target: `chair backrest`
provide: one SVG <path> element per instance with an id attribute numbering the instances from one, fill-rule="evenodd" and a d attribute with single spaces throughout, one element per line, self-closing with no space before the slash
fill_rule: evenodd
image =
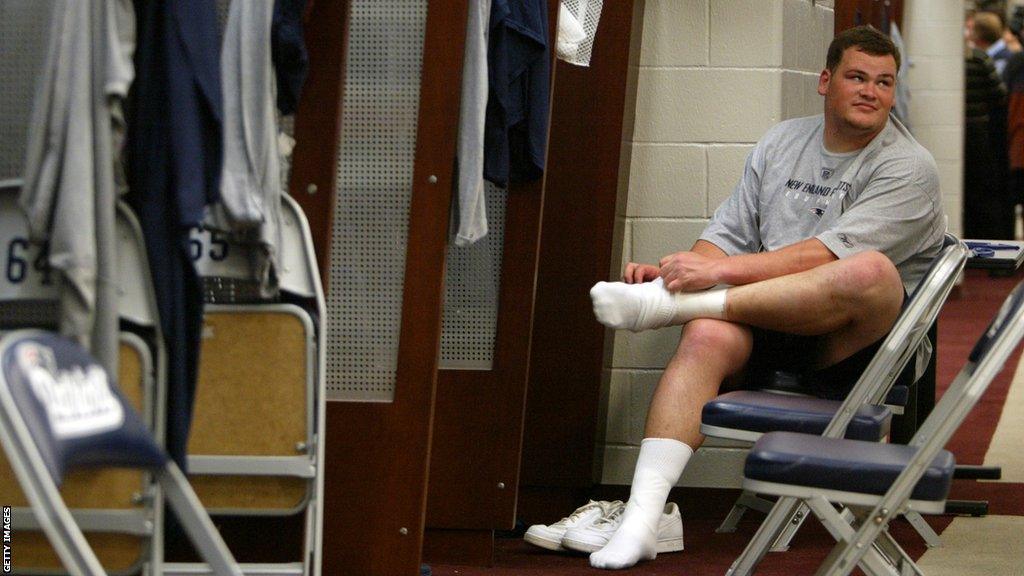
<path id="1" fill-rule="evenodd" d="M 944 446 L 1005 364 L 1006 360 L 1024 336 L 1024 281 L 1008 296 L 993 320 L 974 346 L 966 364 L 957 375 L 931 414 L 911 440 L 910 445 L 935 452 Z"/>
<path id="2" fill-rule="evenodd" d="M 216 574 L 240 576 L 241 572 L 195 495 L 176 466 L 154 440 L 145 424 L 119 391 L 104 369 L 78 344 L 62 336 L 38 330 L 18 330 L 5 335 L 0 341 L 0 440 L 35 516 L 69 573 L 97 576 L 105 571 L 57 489 L 66 472 L 74 467 L 129 467 L 150 470 L 157 479 L 187 533 Z"/>
<path id="3" fill-rule="evenodd" d="M 155 469 L 166 464 L 166 456 L 153 440 L 147 427 L 102 368 L 80 346 L 65 338 L 44 331 L 20 330 L 5 335 L 0 341 L 0 397 L 6 417 L 10 418 L 14 434 L 9 440 L 18 443 L 32 442 L 55 484 L 60 484 L 67 470 L 77 466 L 107 466 Z"/>
<path id="4" fill-rule="evenodd" d="M 958 239 L 947 233 L 941 250 L 909 299 L 880 348 L 843 402 L 834 418 L 824 432 L 826 437 L 842 437 L 857 408 L 866 404 L 881 404 L 901 372 L 918 350 L 939 313 L 965 264 L 968 254 L 966 246 Z"/>
<path id="5" fill-rule="evenodd" d="M 205 310 L 204 333 L 189 450 L 189 477 L 210 513 L 250 517 L 249 525 L 258 526 L 259 516 L 305 513 L 306 525 L 303 559 L 307 559 L 306 574 L 318 571 L 322 535 L 323 453 L 325 401 L 325 328 L 326 308 L 308 224 L 299 205 L 285 194 L 281 206 L 278 263 L 280 296 L 265 299 L 253 278 L 254 245 L 234 241 L 229 234 L 194 229 L 191 233 L 193 258 L 204 285 Z M 235 407 L 226 413 L 224 406 Z"/>

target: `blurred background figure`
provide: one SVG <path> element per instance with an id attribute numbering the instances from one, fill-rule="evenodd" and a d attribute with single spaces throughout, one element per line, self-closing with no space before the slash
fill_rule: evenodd
<path id="1" fill-rule="evenodd" d="M 1003 79 L 1008 91 L 1007 116 L 1007 135 L 1009 174 L 1007 184 L 1007 190 L 1010 201 L 1015 205 L 1024 204 L 1024 53 L 1018 52 L 1011 56 L 1004 71 Z M 1008 21 L 1008 33 L 1018 39 L 1024 26 L 1024 6 L 1017 5 Z"/>
<path id="2" fill-rule="evenodd" d="M 965 122 L 964 139 L 964 237 L 969 238 L 994 239 L 1013 239 L 1014 210 L 1006 192 L 1007 165 L 1006 126 L 1006 88 L 995 68 L 994 64 L 982 46 L 995 44 L 991 30 L 986 28 L 987 16 L 983 13 L 976 13 L 972 37 L 976 47 L 967 47 L 965 55 Z M 1002 31 L 997 26 L 994 40 L 1001 40 Z"/>

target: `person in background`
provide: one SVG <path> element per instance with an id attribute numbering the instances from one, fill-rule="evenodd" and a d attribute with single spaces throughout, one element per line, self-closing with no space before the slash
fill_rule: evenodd
<path id="1" fill-rule="evenodd" d="M 974 67 L 967 72 L 975 74 L 973 92 L 965 98 L 974 109 L 973 123 L 965 126 L 965 138 L 970 132 L 970 143 L 979 146 L 980 132 L 987 131 L 988 141 L 987 158 L 982 157 L 982 149 L 969 150 L 965 155 L 965 186 L 971 186 L 974 193 L 969 201 L 965 188 L 965 236 L 992 239 L 1012 239 L 1014 235 L 1014 209 L 1016 202 L 1009 190 L 1015 185 L 1011 182 L 1009 140 L 1009 113 L 1006 100 L 984 98 L 985 89 L 979 63 L 975 60 Z M 1004 37 L 1009 31 L 1002 13 L 994 11 L 979 11 L 974 16 L 972 44 L 990 58 L 998 78 L 1005 82 L 1005 68 L 1016 53 L 1008 47 Z M 966 173 L 971 170 L 970 164 L 977 166 L 972 174 L 981 178 L 967 185 Z M 987 125 L 982 130 L 981 119 L 987 117 Z M 967 222 L 969 218 L 973 218 L 970 227 Z M 966 228 L 973 228 L 973 233 Z"/>
<path id="2" fill-rule="evenodd" d="M 963 192 L 963 229 L 965 237 L 983 239 L 1012 239 L 1013 217 L 1013 205 L 1006 192 L 1006 130 L 1004 122 L 1006 106 L 1006 89 L 988 55 L 981 49 L 967 47 L 965 57 L 965 110 Z"/>
<path id="3" fill-rule="evenodd" d="M 974 14 L 973 19 L 973 25 L 970 39 L 974 46 L 984 51 L 992 60 L 997 72 L 1002 75 L 1008 60 L 1013 53 L 1008 47 L 1003 34 L 1008 31 L 1000 14 L 994 12 L 982 11 Z"/>
<path id="4" fill-rule="evenodd" d="M 1008 154 L 1007 198 L 1010 205 L 1009 210 L 1013 210 L 1015 205 L 1024 204 L 1024 51 L 1011 56 L 1004 71 L 1003 78 L 1008 94 L 1006 110 L 1006 139 Z M 1020 6 L 1019 18 L 1016 18 L 1018 32 L 1024 24 L 1024 6 Z M 1022 221 L 1024 221 L 1024 212 L 1022 212 Z"/>

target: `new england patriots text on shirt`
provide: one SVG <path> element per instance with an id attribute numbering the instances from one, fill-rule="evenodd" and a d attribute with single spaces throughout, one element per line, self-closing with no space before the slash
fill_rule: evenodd
<path id="1" fill-rule="evenodd" d="M 849 182 L 843 181 L 834 186 L 826 186 L 795 179 L 788 179 L 786 183 L 787 190 L 791 190 L 825 198 L 829 198 L 838 192 L 843 193 L 847 192 L 853 187 Z"/>

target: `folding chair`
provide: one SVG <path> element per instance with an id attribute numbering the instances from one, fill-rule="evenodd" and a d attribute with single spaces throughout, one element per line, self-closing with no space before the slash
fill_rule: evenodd
<path id="1" fill-rule="evenodd" d="M 867 575 L 920 575 L 924 574 L 888 533 L 888 524 L 895 515 L 910 510 L 926 513 L 943 513 L 955 466 L 954 455 L 942 449 L 994 379 L 1024 336 L 1024 283 L 1013 290 L 970 354 L 968 361 L 907 446 L 777 432 L 766 434 L 755 444 L 745 464 L 745 489 L 780 497 L 769 516 L 727 574 L 737 576 L 752 573 L 798 501 L 808 506 L 838 542 L 816 572 L 817 576 L 846 576 L 858 565 Z M 843 515 L 836 511 L 834 504 L 844 505 L 851 513 Z"/>
<path id="2" fill-rule="evenodd" d="M 73 470 L 64 481 L 60 492 L 105 568 L 110 572 L 131 573 L 142 571 L 142 565 L 159 566 L 161 559 L 160 533 L 155 527 L 162 525 L 161 497 L 148 474 L 140 470 Z M 161 408 L 165 357 L 140 228 L 131 211 L 121 203 L 117 212 L 118 261 L 117 265 L 118 309 L 121 325 L 118 378 L 122 392 L 140 414 L 158 442 L 162 435 Z M 15 201 L 20 180 L 10 180 L 0 186 L 0 264 L 5 272 L 0 279 L 0 330 L 23 328 L 56 329 L 59 277 L 47 269 L 45 251 L 27 241 L 27 224 Z M 6 459 L 0 454 L 0 500 L 12 506 L 12 525 L 19 532 L 18 568 L 35 572 L 52 572 L 60 569 L 61 564 L 35 519 Z"/>
<path id="3" fill-rule="evenodd" d="M 887 337 L 844 402 L 764 390 L 745 390 L 726 393 L 706 404 L 702 413 L 701 432 L 709 437 L 745 442 L 756 442 L 765 432 L 784 431 L 875 441 L 883 441 L 889 432 L 892 408 L 883 404 L 892 394 L 891 388 L 910 359 L 915 354 L 941 309 L 966 261 L 968 252 L 965 246 L 952 235 L 946 234 L 942 249 L 911 296 Z M 717 531 L 732 532 L 745 511 L 751 508 L 767 513 L 773 504 L 745 490 Z M 799 509 L 772 549 L 784 550 L 806 516 L 806 509 Z M 918 514 L 910 513 L 908 518 L 930 547 L 940 545 L 939 537 Z"/>
<path id="4" fill-rule="evenodd" d="M 198 382 L 188 451 L 189 477 L 207 511 L 214 516 L 245 516 L 257 523 L 260 517 L 304 514 L 305 533 L 300 558 L 288 563 L 241 564 L 245 573 L 318 575 L 322 535 L 325 334 L 320 322 L 327 315 L 308 225 L 300 207 L 288 196 L 282 198 L 282 239 L 279 262 L 281 297 L 275 301 L 262 298 L 250 270 L 251 247 L 233 241 L 226 235 L 196 229 L 192 235 L 197 268 L 203 279 L 206 303 Z M 163 574 L 187 574 L 194 568 L 185 563 L 166 563 Z"/>
<path id="5" fill-rule="evenodd" d="M 103 466 L 139 468 L 152 471 L 175 514 L 217 575 L 242 575 L 240 571 L 183 475 L 152 438 L 145 425 L 101 367 L 76 343 L 46 331 L 20 330 L 4 336 L 0 342 L 0 437 L 3 447 L 36 517 L 66 568 L 73 574 L 101 575 L 106 574 L 59 493 L 58 486 L 69 469 L 80 466 L 95 467 Z"/>

